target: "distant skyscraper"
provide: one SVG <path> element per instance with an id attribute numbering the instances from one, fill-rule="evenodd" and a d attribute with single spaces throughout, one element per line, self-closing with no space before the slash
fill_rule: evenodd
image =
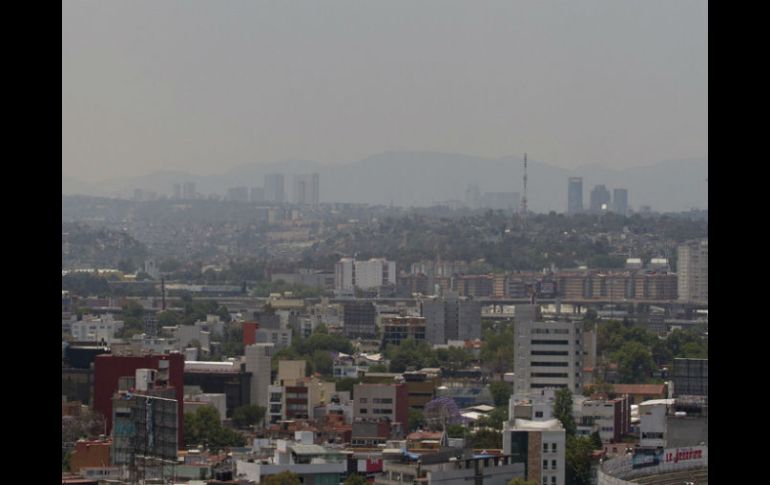
<path id="1" fill-rule="evenodd" d="M 467 206 L 473 209 L 478 208 L 479 204 L 480 204 L 481 194 L 478 184 L 468 184 L 466 189 L 466 193 L 465 197 Z"/>
<path id="2" fill-rule="evenodd" d="M 621 188 L 617 188 L 613 190 L 612 202 L 613 200 L 613 212 L 623 216 L 627 215 L 628 211 L 628 193 L 627 189 Z"/>
<path id="3" fill-rule="evenodd" d="M 610 204 L 611 200 L 611 196 L 609 191 L 605 185 L 596 185 L 590 195 L 590 211 L 593 213 L 600 213 L 605 212 L 611 209 Z"/>
<path id="4" fill-rule="evenodd" d="M 575 214 L 583 212 L 583 181 L 582 177 L 570 177 L 568 183 L 568 207 L 567 214 Z"/>
<path id="5" fill-rule="evenodd" d="M 294 187 L 293 192 L 293 202 L 299 204 L 317 206 L 319 202 L 319 173 L 313 173 L 311 174 L 302 174 L 294 175 L 293 182 Z"/>
<path id="6" fill-rule="evenodd" d="M 286 202 L 284 186 L 284 174 L 267 174 L 264 179 L 264 194 L 267 202 L 280 203 Z"/>
<path id="7" fill-rule="evenodd" d="M 176 199 L 181 199 L 182 195 L 182 188 L 181 184 L 177 183 L 173 185 L 173 198 Z"/>
<path id="8" fill-rule="evenodd" d="M 182 195 L 182 199 L 188 200 L 195 199 L 197 195 L 196 188 L 196 184 L 192 182 L 187 182 L 183 184 Z"/>

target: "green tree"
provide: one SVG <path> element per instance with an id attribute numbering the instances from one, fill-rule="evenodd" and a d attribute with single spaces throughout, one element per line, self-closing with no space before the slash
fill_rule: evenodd
<path id="1" fill-rule="evenodd" d="M 568 436 L 566 445 L 565 456 L 566 465 L 565 476 L 567 485 L 591 485 L 591 460 L 593 449 L 590 437 L 582 437 Z"/>
<path id="2" fill-rule="evenodd" d="M 477 449 L 498 449 L 502 448 L 502 434 L 500 431 L 484 428 L 483 429 L 479 429 L 468 435 L 467 442 L 470 448 Z"/>
<path id="3" fill-rule="evenodd" d="M 631 341 L 624 344 L 613 356 L 618 363 L 618 369 L 621 381 L 625 383 L 647 383 L 651 378 L 652 374 L 657 368 L 655 362 L 649 349 L 639 342 Z"/>
<path id="4" fill-rule="evenodd" d="M 590 436 L 591 443 L 594 449 L 599 450 L 603 449 L 603 445 L 604 446 L 599 433 L 598 431 L 594 431 Z"/>
<path id="5" fill-rule="evenodd" d="M 369 482 L 362 476 L 358 474 L 352 474 L 347 477 L 347 478 L 343 484 L 344 485 L 368 485 Z"/>
<path id="6" fill-rule="evenodd" d="M 288 471 L 285 471 L 280 473 L 273 475 L 268 476 L 260 482 L 263 484 L 266 485 L 302 485 L 299 475 Z"/>
<path id="7" fill-rule="evenodd" d="M 425 427 L 425 420 L 422 412 L 416 409 L 410 408 L 408 416 L 408 427 L 410 432 Z"/>
<path id="8" fill-rule="evenodd" d="M 212 452 L 217 452 L 223 448 L 244 446 L 246 442 L 245 438 L 239 433 L 230 429 L 222 427 L 218 411 L 213 406 L 202 406 L 193 413 L 185 413 L 184 418 L 185 441 L 187 446 L 200 445 L 206 445 Z"/>
<path id="9" fill-rule="evenodd" d="M 576 432 L 576 426 L 573 414 L 573 401 L 571 391 L 567 388 L 561 388 L 556 392 L 553 413 L 554 417 L 560 421 L 566 432 L 567 436 L 574 436 Z"/>
<path id="10" fill-rule="evenodd" d="M 368 367 L 367 372 L 376 373 L 384 373 L 388 372 L 388 367 L 384 364 L 375 364 L 373 365 Z"/>
<path id="11" fill-rule="evenodd" d="M 452 424 L 447 427 L 447 433 L 449 438 L 461 438 L 465 437 L 466 431 L 466 427 L 460 424 Z"/>
<path id="12" fill-rule="evenodd" d="M 245 405 L 235 409 L 232 416 L 233 422 L 236 426 L 241 428 L 258 424 L 262 422 L 266 412 L 265 408 L 257 405 Z"/>
<path id="13" fill-rule="evenodd" d="M 329 351 L 320 350 L 316 350 L 312 356 L 311 362 L 315 371 L 315 372 L 319 373 L 324 376 L 329 377 L 333 374 L 333 366 L 334 362 L 329 352 Z"/>
<path id="14" fill-rule="evenodd" d="M 511 397 L 513 390 L 512 384 L 507 382 L 501 381 L 495 381 L 490 384 L 490 391 L 493 397 L 495 406 L 507 406 L 510 397 Z"/>

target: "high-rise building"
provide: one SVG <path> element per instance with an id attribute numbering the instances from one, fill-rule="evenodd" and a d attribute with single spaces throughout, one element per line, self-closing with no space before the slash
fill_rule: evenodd
<path id="1" fill-rule="evenodd" d="M 590 203 L 589 207 L 591 212 L 596 214 L 606 212 L 610 210 L 611 196 L 609 191 L 605 185 L 596 185 L 590 195 Z"/>
<path id="2" fill-rule="evenodd" d="M 356 288 L 363 289 L 375 289 L 383 286 L 396 285 L 396 267 L 395 262 L 380 258 L 373 258 L 367 261 L 357 261 L 353 258 L 342 258 L 335 266 L 335 288 L 336 292 L 350 293 L 354 292 Z"/>
<path id="3" fill-rule="evenodd" d="M 187 182 L 183 184 L 182 193 L 182 198 L 186 200 L 191 200 L 197 198 L 196 184 L 193 182 Z"/>
<path id="4" fill-rule="evenodd" d="M 451 294 L 446 298 L 440 298 L 428 300 L 421 302 L 421 315 L 426 319 L 426 340 L 433 345 L 444 345 L 450 340 L 473 340 L 481 338 L 481 304 L 476 301 L 460 298 Z"/>
<path id="5" fill-rule="evenodd" d="M 514 395 L 522 395 L 547 388 L 569 388 L 572 393 L 582 392 L 582 372 L 584 367 L 593 367 L 596 357 L 596 332 L 584 330 L 582 322 L 568 321 L 537 321 L 536 305 L 516 305 L 514 315 Z"/>
<path id="6" fill-rule="evenodd" d="M 182 188 L 181 184 L 177 183 L 173 184 L 173 199 L 177 199 L 175 200 L 181 199 L 182 195 Z"/>
<path id="7" fill-rule="evenodd" d="M 628 214 L 628 190 L 624 188 L 617 188 L 613 190 L 612 200 L 613 204 L 613 212 L 620 215 L 625 216 Z"/>
<path id="8" fill-rule="evenodd" d="M 355 338 L 359 337 L 370 338 L 376 336 L 376 319 L 377 313 L 375 305 L 370 302 L 351 302 L 343 304 L 343 323 L 345 336 L 349 338 Z"/>
<path id="9" fill-rule="evenodd" d="M 568 203 L 567 214 L 575 214 L 583 212 L 583 181 L 582 177 L 570 177 L 568 181 Z"/>
<path id="10" fill-rule="evenodd" d="M 251 395 L 250 404 L 260 406 L 266 409 L 268 408 L 268 398 L 269 388 L 271 384 L 271 359 L 273 355 L 274 347 L 274 343 L 258 343 L 246 346 L 244 349 L 246 365 L 246 371 L 251 372 L 252 378 L 250 389 Z"/>
<path id="11" fill-rule="evenodd" d="M 284 174 L 266 174 L 264 180 L 264 197 L 267 202 L 278 203 L 284 203 L 286 200 L 285 195 Z"/>
<path id="12" fill-rule="evenodd" d="M 679 246 L 678 251 L 677 273 L 678 283 L 678 297 L 680 301 L 695 302 L 708 302 L 708 240 L 692 241 Z"/>
<path id="13" fill-rule="evenodd" d="M 294 175 L 293 182 L 294 182 L 293 197 L 293 202 L 297 204 L 316 206 L 319 204 L 319 173 L 313 173 L 311 174 L 302 174 Z"/>

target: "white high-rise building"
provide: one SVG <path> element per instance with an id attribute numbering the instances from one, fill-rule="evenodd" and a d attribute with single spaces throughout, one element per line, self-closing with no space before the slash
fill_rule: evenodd
<path id="1" fill-rule="evenodd" d="M 547 388 L 569 388 L 572 393 L 581 393 L 583 368 L 593 366 L 596 358 L 596 331 L 584 331 L 582 322 L 568 321 L 537 321 L 536 305 L 516 305 L 514 316 L 514 395 L 525 395 L 535 391 Z"/>
<path id="2" fill-rule="evenodd" d="M 273 355 L 274 347 L 274 343 L 256 343 L 245 347 L 246 372 L 252 372 L 250 395 L 250 404 L 260 406 L 268 410 L 269 388 L 271 384 L 271 359 Z"/>
<path id="3" fill-rule="evenodd" d="M 678 297 L 680 301 L 693 302 L 708 302 L 708 240 L 689 242 L 678 247 L 677 278 L 678 276 Z"/>
<path id="4" fill-rule="evenodd" d="M 389 285 L 395 286 L 396 282 L 396 265 L 394 261 L 390 261 L 381 258 L 377 259 L 374 258 L 367 261 L 357 261 L 353 258 L 343 258 L 335 265 L 335 291 L 340 292 L 351 293 L 357 288 L 364 289 L 371 289 Z"/>

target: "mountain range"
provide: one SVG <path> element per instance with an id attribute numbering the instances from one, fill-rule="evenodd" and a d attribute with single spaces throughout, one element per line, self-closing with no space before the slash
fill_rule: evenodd
<path id="1" fill-rule="evenodd" d="M 403 206 L 430 206 L 453 200 L 464 201 L 468 184 L 476 184 L 482 192 L 523 192 L 523 165 L 521 157 L 486 158 L 449 153 L 392 151 L 347 164 L 330 165 L 312 161 L 287 161 L 239 166 L 217 175 L 202 176 L 180 171 L 159 171 L 143 176 L 108 180 L 99 184 L 89 184 L 68 176 L 62 176 L 62 195 L 86 195 L 120 197 L 131 197 L 136 189 L 153 191 L 161 195 L 171 195 L 174 183 L 194 182 L 199 193 L 224 195 L 228 188 L 238 186 L 261 187 L 267 173 L 285 173 L 285 192 L 291 198 L 293 174 L 319 172 L 321 202 L 361 203 Z M 707 208 L 708 160 L 704 158 L 666 161 L 644 166 L 622 169 L 611 169 L 595 165 L 572 169 L 561 168 L 529 158 L 528 163 L 528 199 L 530 209 L 536 212 L 564 212 L 566 208 L 568 177 L 583 177 L 584 206 L 588 206 L 590 192 L 595 185 L 603 184 L 611 191 L 615 188 L 628 188 L 629 205 L 636 210 L 645 205 L 659 211 L 686 211 L 692 208 Z"/>

